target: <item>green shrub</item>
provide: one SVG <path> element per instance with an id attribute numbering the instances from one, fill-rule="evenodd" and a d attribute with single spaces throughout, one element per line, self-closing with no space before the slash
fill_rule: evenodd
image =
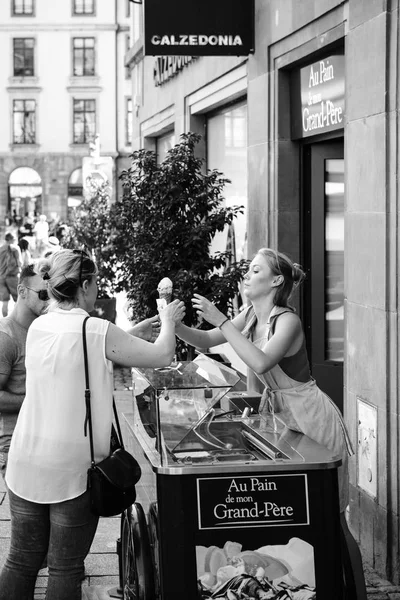
<path id="1" fill-rule="evenodd" d="M 75 209 L 69 222 L 69 231 L 63 247 L 69 248 L 86 249 L 95 259 L 99 271 L 98 278 L 98 298 L 106 298 L 111 296 L 122 287 L 118 284 L 121 274 L 115 254 L 113 242 L 114 234 L 114 228 L 112 220 L 112 209 L 109 186 L 104 183 L 93 182 L 91 193 L 87 193 L 81 205 Z"/>
<path id="2" fill-rule="evenodd" d="M 164 161 L 158 165 L 153 151 L 140 150 L 133 153 L 131 167 L 120 175 L 123 186 L 123 198 L 112 206 L 112 219 L 115 229 L 114 248 L 121 270 L 120 286 L 125 287 L 134 320 L 140 320 L 156 313 L 157 286 L 161 278 L 168 276 L 173 282 L 173 296 L 182 300 L 186 303 L 186 324 L 190 326 L 199 325 L 190 300 L 196 291 L 212 300 L 225 314 L 233 314 L 233 301 L 238 293 L 238 285 L 248 264 L 245 260 L 233 264 L 230 252 L 210 254 L 210 244 L 216 233 L 231 225 L 238 214 L 243 212 L 243 206 L 224 207 L 223 189 L 228 180 L 217 170 L 204 171 L 204 161 L 195 156 L 195 148 L 200 139 L 200 135 L 190 133 L 182 135 L 178 144 L 168 152 Z M 203 322 L 199 327 L 208 327 Z"/>

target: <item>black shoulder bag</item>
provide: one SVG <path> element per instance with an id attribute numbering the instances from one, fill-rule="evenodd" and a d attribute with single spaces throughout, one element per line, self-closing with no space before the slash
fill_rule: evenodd
<path id="1" fill-rule="evenodd" d="M 113 427 L 113 440 L 111 454 L 96 465 L 94 458 L 93 436 L 91 414 L 89 378 L 86 338 L 86 321 L 90 317 L 86 317 L 83 322 L 82 331 L 86 387 L 85 392 L 86 414 L 84 429 L 85 436 L 87 436 L 87 425 L 89 425 L 89 432 L 91 459 L 91 465 L 87 473 L 87 481 L 90 497 L 91 511 L 98 516 L 113 516 L 121 513 L 136 500 L 136 484 L 139 480 L 141 475 L 141 469 L 139 464 L 133 456 L 125 450 L 123 443 L 117 411 L 114 398 L 113 399 L 113 408 L 118 434 Z"/>

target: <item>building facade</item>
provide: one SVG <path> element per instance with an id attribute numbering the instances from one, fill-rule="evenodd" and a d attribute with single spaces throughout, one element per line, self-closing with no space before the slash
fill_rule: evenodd
<path id="1" fill-rule="evenodd" d="M 82 158 L 89 155 L 89 144 L 99 135 L 101 155 L 112 157 L 113 190 L 115 195 L 117 174 L 126 165 L 131 146 L 131 107 L 129 75 L 124 65 L 124 56 L 129 45 L 130 3 L 126 0 L 70 0 L 59 2 L 48 0 L 11 0 L 0 4 L 0 49 L 3 57 L 0 78 L 0 220 L 2 224 L 7 213 L 23 216 L 27 212 L 44 213 L 66 219 L 69 209 L 79 204 L 82 194 Z"/>
<path id="2" fill-rule="evenodd" d="M 125 59 L 131 73 L 133 108 L 133 150 L 142 147 L 155 149 L 160 160 L 182 132 L 195 131 L 204 135 L 199 151 L 204 157 L 208 168 L 217 168 L 233 181 L 226 191 L 226 201 L 246 206 L 245 220 L 235 226 L 236 257 L 251 257 L 258 248 L 268 246 L 284 251 L 304 266 L 308 276 L 296 304 L 304 323 L 313 376 L 344 412 L 356 454 L 350 461 L 351 498 L 348 515 L 351 528 L 359 542 L 365 561 L 396 584 L 400 582 L 399 553 L 399 256 L 398 197 L 399 143 L 399 0 L 306 0 L 255 0 L 255 52 L 247 57 L 161 57 L 143 56 L 142 6 L 135 5 L 131 22 L 132 45 Z"/>

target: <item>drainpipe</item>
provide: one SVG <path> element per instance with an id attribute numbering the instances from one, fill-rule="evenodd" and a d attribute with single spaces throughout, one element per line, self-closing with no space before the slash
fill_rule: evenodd
<path id="1" fill-rule="evenodd" d="M 115 135 L 116 147 L 115 170 L 115 174 L 114 178 L 115 182 L 114 189 L 114 200 L 117 200 L 118 196 L 118 170 L 117 168 L 119 155 L 118 142 L 118 135 L 119 131 L 118 124 L 119 92 L 118 87 L 119 82 L 118 71 L 119 64 L 118 63 L 118 35 L 119 31 L 118 18 L 118 3 L 116 0 L 115 5 L 115 23 L 116 27 L 115 38 L 115 108 L 116 106 L 115 115 Z"/>

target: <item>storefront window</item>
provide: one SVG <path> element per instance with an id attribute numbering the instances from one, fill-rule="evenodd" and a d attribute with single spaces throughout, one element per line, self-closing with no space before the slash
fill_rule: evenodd
<path id="1" fill-rule="evenodd" d="M 343 361 L 344 349 L 344 159 L 327 159 L 325 163 L 325 300 L 326 360 Z"/>
<path id="2" fill-rule="evenodd" d="M 161 136 L 156 139 L 156 147 L 157 163 L 160 164 L 163 162 L 166 157 L 167 152 L 175 145 L 175 133 L 171 131 Z"/>
<path id="3" fill-rule="evenodd" d="M 126 98 L 126 104 L 125 137 L 125 144 L 129 146 L 132 145 L 133 133 L 133 121 L 132 102 L 132 98 Z"/>
<path id="4" fill-rule="evenodd" d="M 221 172 L 232 182 L 225 186 L 223 193 L 227 206 L 244 205 L 244 212 L 235 221 L 232 226 L 216 236 L 211 247 L 212 252 L 230 249 L 232 253 L 232 260 L 236 261 L 247 257 L 246 244 L 247 182 L 247 105 L 245 101 L 223 109 L 209 116 L 207 120 L 207 167 Z"/>

